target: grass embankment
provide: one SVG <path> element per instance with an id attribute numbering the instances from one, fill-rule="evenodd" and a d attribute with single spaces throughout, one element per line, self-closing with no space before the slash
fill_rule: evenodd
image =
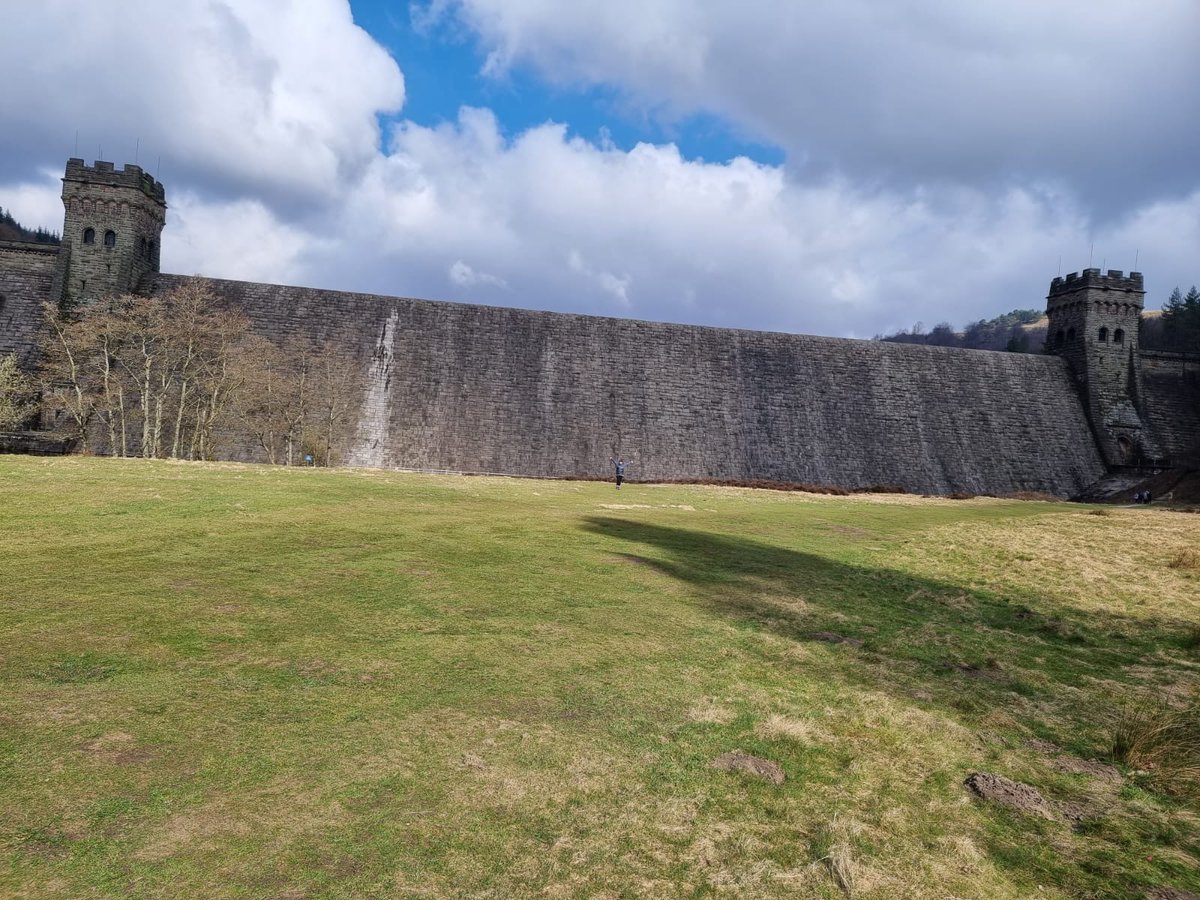
<path id="1" fill-rule="evenodd" d="M 1086 766 L 1148 710 L 1186 710 L 1200 674 L 1200 571 L 1178 562 L 1197 550 L 1195 515 L 986 500 L 958 502 L 896 497 L 833 498 L 734 489 L 470 479 L 236 466 L 0 457 L 0 895 L 37 897 L 636 896 L 1141 896 L 1150 885 L 1200 889 L 1200 814 L 1187 774 L 1151 747 L 1115 774 Z M 962 780 L 979 770 L 1031 784 L 1069 817 L 1022 815 L 971 798 Z M 713 757 L 737 748 L 778 762 L 788 777 L 782 785 L 709 767 Z"/>

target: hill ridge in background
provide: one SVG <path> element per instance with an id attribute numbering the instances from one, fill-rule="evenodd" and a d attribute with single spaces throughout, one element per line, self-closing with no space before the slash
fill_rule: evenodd
<path id="1" fill-rule="evenodd" d="M 33 229 L 26 228 L 17 221 L 11 212 L 0 207 L 0 240 L 52 244 L 61 244 L 61 236 L 56 232 L 52 232 L 40 227 Z"/>

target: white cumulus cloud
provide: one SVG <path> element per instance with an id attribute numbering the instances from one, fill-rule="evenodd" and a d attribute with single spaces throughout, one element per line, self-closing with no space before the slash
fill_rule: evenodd
<path id="1" fill-rule="evenodd" d="M 1088 192 L 1091 205 L 1126 206 L 1151 194 L 1195 188 L 1199 178 L 1193 161 L 1200 155 L 1200 117 L 1194 116 L 1200 61 L 1194 45 L 1200 32 L 1200 5 L 1193 0 L 879 0 L 739 0 L 610 0 L 569 4 L 547 0 L 437 0 L 422 7 L 429 22 L 452 18 L 474 32 L 487 54 L 484 73 L 501 77 L 514 66 L 528 66 L 561 85 L 616 85 L 636 109 L 671 119 L 697 112 L 713 113 L 787 149 L 791 162 L 887 179 L 994 181 L 1013 175 L 1062 178 Z"/>
<path id="2" fill-rule="evenodd" d="M 1177 0 L 1167 0 L 1133 24 L 1118 0 L 1091 4 L 1091 19 L 1069 40 L 1050 40 L 1042 32 L 1065 24 L 1067 3 L 1019 4 L 1039 25 L 1025 49 L 1005 7 L 987 0 L 983 20 L 968 19 L 956 4 L 901 4 L 891 12 L 868 0 L 811 6 L 803 21 L 790 7 L 750 0 L 740 8 L 703 2 L 565 4 L 447 0 L 431 14 L 469 20 L 493 53 L 492 70 L 532 62 L 557 78 L 623 84 L 644 103 L 715 110 L 790 147 L 787 164 L 688 159 L 672 143 L 621 146 L 574 137 L 567 124 L 548 123 L 511 134 L 487 109 L 463 108 L 455 120 L 432 126 L 401 120 L 381 135 L 378 117 L 402 105 L 405 81 L 396 62 L 352 21 L 347 0 L 124 0 L 121 20 L 99 7 L 49 0 L 13 8 L 0 39 L 0 75 L 9 83 L 36 81 L 39 92 L 11 92 L 0 112 L 0 203 L 28 225 L 61 226 L 58 179 L 80 124 L 80 155 L 93 156 L 83 135 L 103 132 L 105 156 L 129 162 L 140 135 L 142 163 L 153 171 L 160 153 L 170 208 L 162 261 L 168 271 L 631 317 L 866 337 L 919 322 L 965 321 L 1042 303 L 1051 276 L 1089 263 L 1128 269 L 1137 257 L 1155 300 L 1197 279 L 1195 248 L 1200 241 L 1200 188 L 1150 190 L 1099 215 L 1083 181 L 1050 165 L 1021 172 L 1020 159 L 1051 131 L 1021 128 L 1059 116 L 1063 141 L 1046 159 L 1066 158 L 1068 132 L 1081 166 L 1107 172 L 1091 148 L 1108 133 L 1132 134 L 1107 113 L 1075 109 L 1072 76 L 1055 82 L 1054 70 L 1095 72 L 1103 35 L 1140 60 L 1151 44 L 1162 49 L 1163 17 L 1190 21 Z M 1014 88 L 1030 94 L 1028 64 L 1050 87 L 1019 122 L 1009 106 L 966 108 L 996 82 L 975 70 L 1008 59 Z M 1158 117 L 1143 127 L 1161 145 L 1130 156 L 1128 180 L 1186 144 L 1194 116 L 1174 131 Z M 902 75 L 892 61 L 881 76 L 853 72 L 875 44 L 912 62 L 911 95 L 883 82 Z M 869 175 L 846 146 L 904 169 L 905 177 Z M 1166 54 L 1164 85 L 1188 63 Z M 842 161 L 825 167 L 804 163 L 804 153 Z M 1148 76 L 1120 89 L 1140 95 Z M 848 39 L 841 35 L 850 20 L 862 27 Z M 1010 127 L 1019 135 L 987 146 Z M 937 45 L 948 55 L 923 60 Z M 1124 56 L 1112 68 L 1129 75 Z"/>

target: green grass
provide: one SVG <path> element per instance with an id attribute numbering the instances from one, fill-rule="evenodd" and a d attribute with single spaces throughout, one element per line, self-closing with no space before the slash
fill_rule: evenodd
<path id="1" fill-rule="evenodd" d="M 1065 771 L 1025 742 L 1038 737 L 1081 759 L 1104 758 L 1130 708 L 1195 709 L 1199 673 L 1200 573 L 1173 563 L 1197 551 L 1194 516 L 1136 509 L 1092 517 L 1087 507 L 1031 502 L 926 500 L 899 496 L 831 497 L 708 487 L 612 485 L 110 460 L 0 458 L 0 897 L 760 896 L 1139 897 L 1154 884 L 1200 890 L 1200 809 L 1192 783 L 1127 767 L 1120 782 Z M 997 772 L 1088 811 L 1080 825 L 1035 819 L 971 800 L 961 782 L 971 771 Z M 788 775 L 782 786 L 710 768 L 712 757 L 735 748 L 777 761 Z M 813 639 L 823 631 L 862 641 L 862 646 Z"/>

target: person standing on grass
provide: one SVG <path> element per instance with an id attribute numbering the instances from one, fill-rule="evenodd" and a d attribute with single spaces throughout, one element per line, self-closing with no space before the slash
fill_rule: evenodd
<path id="1" fill-rule="evenodd" d="M 620 489 L 624 479 L 625 461 L 621 458 L 610 458 L 611 463 L 614 465 L 616 486 L 617 490 Z"/>

